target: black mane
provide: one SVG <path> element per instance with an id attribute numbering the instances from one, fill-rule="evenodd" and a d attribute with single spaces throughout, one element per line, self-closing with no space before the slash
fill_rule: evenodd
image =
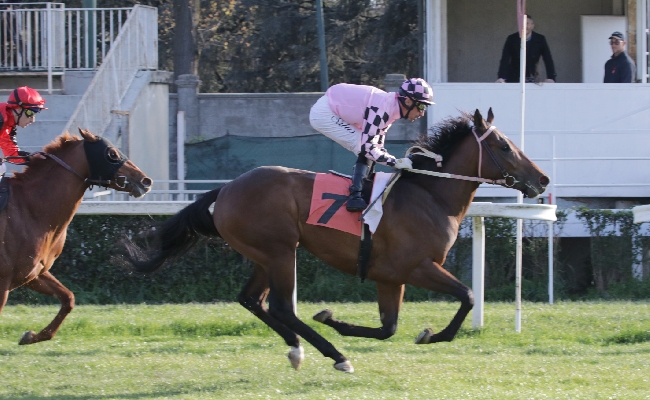
<path id="1" fill-rule="evenodd" d="M 463 112 L 460 117 L 452 118 L 448 118 L 440 122 L 429 129 L 428 133 L 421 134 L 414 145 L 419 146 L 442 156 L 444 160 L 448 160 L 453 153 L 457 145 L 464 139 L 466 135 L 471 134 L 473 127 L 473 122 L 470 114 Z"/>

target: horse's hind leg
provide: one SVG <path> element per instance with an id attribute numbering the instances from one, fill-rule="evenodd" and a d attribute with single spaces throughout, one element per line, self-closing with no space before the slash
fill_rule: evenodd
<path id="1" fill-rule="evenodd" d="M 459 309 L 448 326 L 438 333 L 434 333 L 430 328 L 424 330 L 415 340 L 415 344 L 423 344 L 441 342 L 448 342 L 453 340 L 470 310 L 473 308 L 474 302 L 473 294 L 472 290 L 452 275 L 439 264 L 430 260 L 424 260 L 410 275 L 407 283 L 419 287 L 425 288 L 439 293 L 451 295 L 460 301 L 461 305 Z"/>
<path id="2" fill-rule="evenodd" d="M 294 288 L 295 270 L 295 254 L 291 257 L 287 257 L 285 262 L 276 262 L 266 266 L 270 280 L 269 305 L 269 314 L 287 327 L 299 335 L 312 345 L 325 356 L 333 359 L 335 369 L 345 372 L 353 372 L 354 370 L 350 362 L 329 342 L 297 317 L 294 312 L 292 298 Z"/>
<path id="3" fill-rule="evenodd" d="M 281 336 L 287 345 L 291 346 L 292 348 L 288 356 L 292 365 L 296 370 L 299 369 L 304 358 L 304 351 L 300 343 L 298 335 L 269 314 L 268 310 L 265 305 L 265 301 L 269 292 L 268 276 L 261 266 L 255 263 L 253 274 L 238 296 L 238 302 Z"/>
<path id="4" fill-rule="evenodd" d="M 394 335 L 397 329 L 397 323 L 404 292 L 404 285 L 400 285 L 377 283 L 378 293 L 378 302 L 381 322 L 382 326 L 378 328 L 373 328 L 354 325 L 334 319 L 332 311 L 328 309 L 322 311 L 314 315 L 313 319 L 333 328 L 342 335 L 349 336 L 372 338 L 383 340 L 389 338 Z"/>
<path id="5" fill-rule="evenodd" d="M 51 323 L 37 334 L 33 331 L 28 331 L 24 333 L 19 343 L 21 345 L 31 344 L 52 339 L 60 327 L 67 315 L 71 312 L 74 307 L 74 294 L 64 286 L 49 272 L 45 272 L 25 285 L 27 287 L 37 292 L 58 298 L 61 303 L 61 307 L 58 313 Z"/>

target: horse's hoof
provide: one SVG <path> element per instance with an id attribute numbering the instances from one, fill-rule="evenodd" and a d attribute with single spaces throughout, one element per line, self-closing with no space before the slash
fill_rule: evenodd
<path id="1" fill-rule="evenodd" d="M 341 362 L 334 365 L 335 370 L 341 371 L 347 373 L 353 373 L 354 369 L 351 363 L 347 360 L 342 362 Z"/>
<path id="2" fill-rule="evenodd" d="M 429 327 L 419 334 L 415 340 L 415 344 L 426 344 L 430 343 L 430 340 L 434 333 Z"/>
<path id="3" fill-rule="evenodd" d="M 36 334 L 34 331 L 26 331 L 22 336 L 19 342 L 19 345 L 25 345 L 34 343 L 33 340 Z"/>
<path id="4" fill-rule="evenodd" d="M 304 349 L 300 344 L 297 348 L 292 346 L 290 351 L 288 354 L 288 358 L 291 363 L 292 367 L 296 370 L 299 370 L 304 359 Z"/>
<path id="5" fill-rule="evenodd" d="M 324 323 L 327 319 L 332 318 L 333 314 L 332 310 L 328 309 L 324 309 L 318 313 L 313 316 L 313 319 L 318 322 L 323 323 Z"/>

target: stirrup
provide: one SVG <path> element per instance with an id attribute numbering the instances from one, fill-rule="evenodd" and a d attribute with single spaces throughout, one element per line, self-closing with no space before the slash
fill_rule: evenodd
<path id="1" fill-rule="evenodd" d="M 353 197 L 349 197 L 346 203 L 346 210 L 349 212 L 359 212 L 364 210 L 368 207 L 367 206 L 366 202 L 360 196 L 357 196 Z"/>

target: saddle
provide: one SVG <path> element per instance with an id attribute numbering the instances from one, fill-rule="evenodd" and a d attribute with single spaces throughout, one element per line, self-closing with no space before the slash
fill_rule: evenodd
<path id="1" fill-rule="evenodd" d="M 4 210 L 6 207 L 8 203 L 10 195 L 10 182 L 8 177 L 2 176 L 1 180 L 0 181 L 0 211 Z"/>

